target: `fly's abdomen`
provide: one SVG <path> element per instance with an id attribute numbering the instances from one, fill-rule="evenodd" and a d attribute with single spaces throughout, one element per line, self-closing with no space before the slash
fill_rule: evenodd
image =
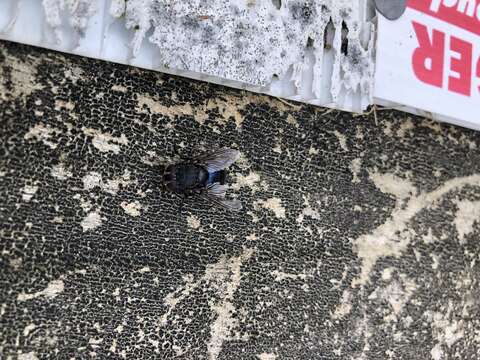
<path id="1" fill-rule="evenodd" d="M 207 184 L 219 183 L 223 185 L 225 183 L 226 177 L 226 173 L 224 170 L 222 170 L 218 171 L 209 173 Z"/>

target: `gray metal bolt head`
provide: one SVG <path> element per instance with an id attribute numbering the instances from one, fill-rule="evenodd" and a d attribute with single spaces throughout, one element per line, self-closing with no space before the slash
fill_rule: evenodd
<path id="1" fill-rule="evenodd" d="M 396 20 L 402 16 L 406 8 L 406 4 L 407 0 L 375 0 L 375 4 L 377 11 L 381 13 L 385 17 L 390 20 Z"/>

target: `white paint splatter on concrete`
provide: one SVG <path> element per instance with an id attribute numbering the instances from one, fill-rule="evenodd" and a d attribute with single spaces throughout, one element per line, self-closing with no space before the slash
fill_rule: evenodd
<path id="1" fill-rule="evenodd" d="M 438 240 L 437 239 L 433 234 L 432 229 L 433 228 L 429 228 L 427 232 L 427 234 L 422 236 L 422 240 L 427 244 L 431 244 Z"/>
<path id="2" fill-rule="evenodd" d="M 212 280 L 213 279 L 223 278 L 223 283 L 220 289 L 221 293 L 220 300 L 217 304 L 211 304 L 211 308 L 217 315 L 216 319 L 211 326 L 210 339 L 207 344 L 208 355 L 210 360 L 216 360 L 223 346 L 223 342 L 230 339 L 234 329 L 238 326 L 238 318 L 231 317 L 235 311 L 232 301 L 235 293 L 240 284 L 241 278 L 241 265 L 253 255 L 253 249 L 244 249 L 243 253 L 239 256 L 228 259 L 223 258 L 216 264 L 207 268 L 205 275 L 206 279 Z"/>
<path id="3" fill-rule="evenodd" d="M 32 351 L 28 353 L 24 353 L 18 354 L 17 359 L 20 360 L 38 360 L 38 358 L 35 352 Z"/>
<path id="4" fill-rule="evenodd" d="M 167 312 L 162 315 L 159 321 L 160 326 L 166 325 L 171 314 L 175 310 L 176 306 L 187 298 L 196 289 L 200 286 L 207 286 L 214 291 L 218 300 L 210 299 L 210 307 L 215 315 L 215 319 L 213 323 L 210 327 L 210 338 L 207 344 L 208 359 L 213 360 L 217 359 L 223 346 L 223 342 L 237 338 L 232 334 L 238 326 L 238 318 L 232 317 L 236 310 L 233 305 L 233 299 L 236 291 L 240 285 L 241 277 L 241 267 L 253 254 L 254 250 L 245 248 L 240 255 L 229 258 L 225 257 L 221 257 L 217 263 L 208 265 L 203 276 L 196 280 L 190 274 L 184 277 L 185 284 L 166 296 L 163 303 L 167 306 Z"/>
<path id="5" fill-rule="evenodd" d="M 25 185 L 23 189 L 22 197 L 23 201 L 28 202 L 29 202 L 36 193 L 38 190 L 38 186 L 30 185 Z"/>
<path id="6" fill-rule="evenodd" d="M 113 339 L 112 343 L 109 349 L 110 352 L 115 353 L 117 348 L 117 340 L 115 339 Z"/>
<path id="7" fill-rule="evenodd" d="M 197 230 L 200 228 L 201 224 L 200 220 L 194 215 L 189 215 L 187 218 L 187 223 L 189 227 L 195 230 Z"/>
<path id="8" fill-rule="evenodd" d="M 316 220 L 320 219 L 320 216 L 319 212 L 311 207 L 309 198 L 304 196 L 304 204 L 305 206 L 302 211 L 299 215 L 296 220 L 296 222 L 300 224 L 303 223 L 305 217 L 308 217 Z"/>
<path id="9" fill-rule="evenodd" d="M 258 173 L 251 171 L 248 175 L 244 176 L 240 174 L 236 176 L 236 182 L 231 186 L 233 190 L 238 190 L 242 188 L 243 187 L 247 187 L 254 191 L 258 189 L 256 185 L 260 180 L 260 176 Z"/>
<path id="10" fill-rule="evenodd" d="M 27 140 L 34 139 L 41 142 L 52 149 L 54 149 L 59 145 L 51 140 L 56 134 L 62 134 L 61 130 L 54 128 L 49 125 L 45 125 L 40 123 L 33 126 L 35 127 L 30 128 L 28 132 L 24 135 L 24 139 Z"/>
<path id="11" fill-rule="evenodd" d="M 432 358 L 432 360 L 442 360 L 443 358 L 443 351 L 440 343 L 437 343 L 432 349 L 430 353 Z"/>
<path id="12" fill-rule="evenodd" d="M 33 299 L 40 297 L 44 297 L 48 299 L 54 298 L 55 297 L 64 291 L 64 283 L 63 281 L 59 279 L 60 280 L 55 280 L 50 282 L 44 290 L 31 294 L 21 293 L 17 296 L 17 300 L 20 301 L 25 301 Z"/>
<path id="13" fill-rule="evenodd" d="M 284 272 L 279 270 L 275 270 L 270 272 L 270 274 L 274 277 L 274 281 L 279 282 L 283 281 L 287 279 L 294 280 L 306 280 L 306 279 L 308 275 L 304 273 L 297 274 L 289 273 Z"/>
<path id="14" fill-rule="evenodd" d="M 398 201 L 403 202 L 403 200 L 417 194 L 417 189 L 408 179 L 404 179 L 397 176 L 393 174 L 385 173 L 374 172 L 370 172 L 369 175 L 370 178 L 374 183 L 376 187 L 386 194 L 393 195 Z"/>
<path id="15" fill-rule="evenodd" d="M 93 338 L 89 338 L 89 344 L 92 345 L 98 345 L 102 343 L 103 342 L 103 338 L 97 338 L 99 339 Z"/>
<path id="16" fill-rule="evenodd" d="M 260 360 L 275 360 L 277 359 L 277 355 L 273 353 L 260 353 L 262 354 L 258 354 L 257 357 Z"/>
<path id="17" fill-rule="evenodd" d="M 119 334 L 121 334 L 122 333 L 124 328 L 122 324 L 119 324 L 114 330 Z"/>
<path id="18" fill-rule="evenodd" d="M 253 241 L 254 241 L 258 240 L 258 236 L 254 233 L 251 234 L 247 236 L 246 235 L 246 240 Z"/>
<path id="19" fill-rule="evenodd" d="M 465 328 L 467 325 L 462 318 L 458 319 L 452 302 L 449 302 L 447 306 L 446 313 L 426 311 L 425 316 L 432 324 L 432 336 L 437 342 L 431 350 L 432 359 L 439 359 L 441 360 L 445 358 L 445 354 L 443 350 L 444 346 L 450 348 L 459 340 L 465 336 Z"/>
<path id="20" fill-rule="evenodd" d="M 480 186 L 480 175 L 474 175 L 463 177 L 455 178 L 446 182 L 433 191 L 426 193 L 418 193 L 417 189 L 407 180 L 401 179 L 392 174 L 371 173 L 370 177 L 381 191 L 396 196 L 397 203 L 390 217 L 372 232 L 361 236 L 353 241 L 354 249 L 358 256 L 362 261 L 360 275 L 352 281 L 352 286 L 364 285 L 370 280 L 370 273 L 374 267 L 378 259 L 389 256 L 399 257 L 410 243 L 415 234 L 412 229 L 408 227 L 408 223 L 422 210 L 432 205 L 437 202 L 444 196 L 450 192 L 460 189 L 467 185 L 476 186 Z"/>
<path id="21" fill-rule="evenodd" d="M 92 145 L 96 148 L 101 152 L 112 152 L 117 155 L 120 151 L 120 145 L 128 145 L 128 140 L 124 134 L 119 137 L 112 136 L 112 135 L 107 133 L 103 133 L 99 130 L 90 128 L 82 128 L 85 135 L 92 137 Z"/>
<path id="22" fill-rule="evenodd" d="M 480 223 L 480 201 L 460 200 L 462 201 L 456 201 L 456 203 L 458 210 L 455 215 L 454 223 L 456 227 L 458 233 L 459 239 L 462 244 L 465 242 L 465 237 L 471 233 L 472 233 L 474 229 L 474 225 Z"/>
<path id="23" fill-rule="evenodd" d="M 100 173 L 93 171 L 86 174 L 83 178 L 83 184 L 85 190 L 91 190 L 97 187 L 99 187 L 101 190 L 111 194 L 116 194 L 121 186 L 126 187 L 132 183 L 130 179 L 130 173 L 128 170 L 124 170 L 124 174 L 122 176 L 112 179 L 103 180 L 102 176 Z"/>
<path id="24" fill-rule="evenodd" d="M 124 202 L 122 202 L 121 205 L 122 208 L 125 212 L 126 213 L 131 216 L 134 217 L 140 216 L 141 212 L 142 206 L 138 201 L 135 201 L 130 203 Z"/>
<path id="25" fill-rule="evenodd" d="M 408 278 L 404 273 L 399 275 L 400 280 L 395 279 L 391 281 L 385 286 L 378 286 L 368 297 L 369 300 L 380 299 L 384 302 L 389 304 L 392 311 L 385 316 L 384 319 L 385 323 L 396 322 L 399 320 L 404 307 L 412 297 L 418 286 L 416 284 L 413 280 Z M 389 281 L 392 273 L 388 271 L 385 276 L 382 276 L 382 280 Z M 384 280 L 388 278 L 389 280 Z"/>
<path id="26" fill-rule="evenodd" d="M 16 271 L 18 271 L 22 265 L 23 259 L 21 258 L 12 258 L 11 260 L 10 258 L 9 265 Z"/>
<path id="27" fill-rule="evenodd" d="M 36 327 L 37 326 L 33 323 L 31 323 L 25 327 L 23 331 L 23 336 L 26 337 L 30 334 L 30 332 L 34 330 Z"/>
<path id="28" fill-rule="evenodd" d="M 67 109 L 65 110 L 71 111 L 75 108 L 75 104 L 74 103 L 70 101 L 66 101 L 58 99 L 55 100 L 55 105 L 54 109 L 58 111 L 58 110 L 63 109 Z"/>
<path id="29" fill-rule="evenodd" d="M 102 183 L 102 175 L 97 172 L 91 172 L 89 173 L 83 177 L 83 181 L 84 189 L 86 190 L 90 190 L 96 187 L 99 187 Z"/>
<path id="30" fill-rule="evenodd" d="M 65 180 L 68 178 L 72 177 L 73 175 L 70 171 L 66 170 L 63 164 L 59 164 L 54 166 L 53 166 L 51 171 L 51 175 L 56 178 L 60 180 Z"/>
<path id="31" fill-rule="evenodd" d="M 285 213 L 285 209 L 282 205 L 282 202 L 280 198 L 275 197 L 264 200 L 260 200 L 255 202 L 256 205 L 260 205 L 264 208 L 270 210 L 274 213 L 277 218 L 282 219 L 286 217 Z"/>
<path id="32" fill-rule="evenodd" d="M 312 146 L 310 146 L 308 154 L 312 156 L 317 155 L 319 154 L 319 150 L 315 148 Z"/>
<path id="33" fill-rule="evenodd" d="M 387 281 L 391 280 L 393 272 L 395 271 L 395 269 L 391 267 L 390 267 L 383 269 L 381 277 L 383 281 Z"/>
<path id="34" fill-rule="evenodd" d="M 91 230 L 93 230 L 98 227 L 102 224 L 102 220 L 98 210 L 97 211 L 93 211 L 87 214 L 87 216 L 82 220 L 81 225 L 84 233 L 85 232 Z"/>
<path id="35" fill-rule="evenodd" d="M 111 87 L 112 92 L 113 91 L 116 91 L 124 93 L 125 93 L 129 90 L 127 88 L 121 85 L 116 84 Z M 112 4 L 113 6 L 113 1 Z"/>
<path id="36" fill-rule="evenodd" d="M 150 272 L 151 270 L 149 266 L 146 266 L 142 267 L 142 268 L 138 270 L 138 272 L 143 274 L 144 273 Z"/>
<path id="37" fill-rule="evenodd" d="M 398 130 L 397 131 L 396 135 L 401 138 L 405 136 L 408 131 L 414 129 L 415 127 L 413 123 L 411 118 L 407 118 L 406 120 L 402 122 Z"/>
<path id="38" fill-rule="evenodd" d="M 334 134 L 337 138 L 339 142 L 340 146 L 344 151 L 348 151 L 347 143 L 347 139 L 345 135 L 341 133 L 337 130 L 336 131 L 335 129 Z"/>
<path id="39" fill-rule="evenodd" d="M 362 159 L 361 158 L 357 158 L 353 160 L 352 161 L 350 165 L 350 169 L 352 173 L 353 176 L 352 183 L 360 183 L 360 180 L 358 176 L 360 172 L 361 168 Z"/>
<path id="40" fill-rule="evenodd" d="M 345 289 L 343 292 L 341 301 L 337 306 L 332 317 L 334 319 L 340 319 L 349 314 L 352 308 L 352 295 L 348 289 Z"/>

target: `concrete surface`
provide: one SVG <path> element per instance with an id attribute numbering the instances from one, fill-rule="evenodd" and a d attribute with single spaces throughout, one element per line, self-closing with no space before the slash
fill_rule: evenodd
<path id="1" fill-rule="evenodd" d="M 0 338 L 0 357 L 8 359 L 162 358 L 167 359 L 478 359 L 480 337 L 479 304 L 480 134 L 387 110 L 378 112 L 378 125 L 372 115 L 360 117 L 319 108 L 291 106 L 275 99 L 141 70 L 3 42 L 0 46 Z M 175 157 L 222 145 L 238 148 L 243 156 L 230 172 L 231 194 L 242 200 L 245 210 L 235 215 L 199 199 L 186 202 L 181 211 L 179 199 L 160 190 L 161 168 Z"/>

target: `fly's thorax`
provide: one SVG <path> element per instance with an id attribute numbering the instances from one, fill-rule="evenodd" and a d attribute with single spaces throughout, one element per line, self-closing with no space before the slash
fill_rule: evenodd
<path id="1" fill-rule="evenodd" d="M 179 164 L 169 165 L 165 170 L 163 178 L 165 186 L 171 191 L 181 193 L 202 188 L 206 186 L 209 174 L 207 170 L 201 166 L 191 163 L 181 163 Z"/>

